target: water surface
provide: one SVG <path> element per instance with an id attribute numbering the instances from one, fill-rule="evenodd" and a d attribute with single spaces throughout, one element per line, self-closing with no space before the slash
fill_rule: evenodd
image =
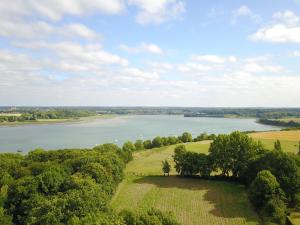
<path id="1" fill-rule="evenodd" d="M 5 127 L 0 127 L 0 151 L 4 152 L 21 150 L 25 152 L 37 148 L 52 149 L 75 148 L 90 148 L 98 144 L 111 142 L 120 145 L 128 140 L 145 139 L 153 138 L 158 135 L 162 136 L 179 135 L 186 131 L 190 132 L 195 136 L 203 132 L 219 134 L 220 133 L 229 133 L 235 130 L 245 131 L 254 130 L 258 131 L 269 130 L 277 130 L 277 127 L 256 123 L 254 119 L 217 118 L 197 118 L 168 115 L 131 115 L 129 116 L 122 116 L 106 119 L 98 119 L 76 123 L 32 125 L 28 125 Z"/>

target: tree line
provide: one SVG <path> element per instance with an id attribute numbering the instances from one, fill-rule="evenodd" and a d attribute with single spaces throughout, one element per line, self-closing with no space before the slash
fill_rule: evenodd
<path id="1" fill-rule="evenodd" d="M 293 121 L 295 120 L 285 121 L 272 119 L 268 119 L 262 118 L 263 119 L 259 119 L 258 122 L 264 124 L 276 126 L 288 127 L 292 127 L 293 129 L 293 127 L 297 128 L 297 127 L 299 128 L 300 127 L 300 123 L 298 122 Z"/>
<path id="2" fill-rule="evenodd" d="M 130 141 L 124 143 L 123 148 L 129 149 L 132 151 L 136 151 L 140 150 L 157 148 L 181 143 L 196 142 L 206 140 L 212 140 L 217 136 L 214 134 L 210 134 L 210 135 L 205 132 L 201 134 L 194 138 L 193 138 L 191 133 L 185 131 L 182 135 L 178 136 L 172 136 L 164 137 L 158 136 L 154 137 L 151 141 L 150 139 L 144 141 L 140 139 L 135 141 L 134 143 Z"/>
<path id="3" fill-rule="evenodd" d="M 250 200 L 260 213 L 266 224 L 285 224 L 286 218 L 291 209 L 300 209 L 300 142 L 299 145 L 299 154 L 286 153 L 282 151 L 280 141 L 276 141 L 274 145 L 274 151 L 266 150 L 260 142 L 254 140 L 244 133 L 234 132 L 228 135 L 224 134 L 216 136 L 210 146 L 208 154 L 197 153 L 187 151 L 184 145 L 180 145 L 175 148 L 173 157 L 176 171 L 179 175 L 186 176 L 200 176 L 207 179 L 223 179 L 236 181 L 246 185 L 248 187 Z M 168 162 L 163 162 L 163 172 L 171 172 L 166 169 Z"/>
<path id="4" fill-rule="evenodd" d="M 75 118 L 91 116 L 96 115 L 96 113 L 91 111 L 83 110 L 62 109 L 52 109 L 50 110 L 43 111 L 39 110 L 34 110 L 26 111 L 22 112 L 20 116 L 0 114 L 0 122 L 18 122 L 31 121 L 35 121 L 41 119 L 62 119 Z"/>

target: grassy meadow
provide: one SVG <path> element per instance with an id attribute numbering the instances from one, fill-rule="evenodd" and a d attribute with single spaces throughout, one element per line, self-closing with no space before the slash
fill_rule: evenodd
<path id="1" fill-rule="evenodd" d="M 115 196 L 112 201 L 112 205 L 115 210 L 120 211 L 123 209 L 129 209 L 146 210 L 153 207 L 165 211 L 171 211 L 180 222 L 184 225 L 251 225 L 260 224 L 258 216 L 254 211 L 247 198 L 244 187 L 238 184 L 219 181 L 212 181 L 189 178 L 182 178 L 174 175 L 175 171 L 173 169 L 170 177 L 163 177 L 161 169 L 161 161 L 165 159 L 171 159 L 175 146 L 169 146 L 161 148 L 137 152 L 134 155 L 134 160 L 127 165 L 126 171 L 126 177 L 119 187 Z M 207 153 L 210 141 L 203 141 L 202 142 L 190 143 L 186 144 L 187 150 L 199 152 Z"/>

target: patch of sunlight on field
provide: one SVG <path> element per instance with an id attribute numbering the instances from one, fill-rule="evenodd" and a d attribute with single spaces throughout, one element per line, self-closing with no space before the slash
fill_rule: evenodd
<path id="1" fill-rule="evenodd" d="M 162 177 L 161 164 L 162 160 L 167 159 L 171 161 L 175 146 L 169 146 L 161 148 L 136 152 L 134 155 L 134 160 L 127 165 L 126 172 L 126 177 L 119 186 L 111 204 L 115 210 L 120 211 L 124 209 L 139 210 L 146 210 L 153 207 L 165 211 L 170 211 L 174 214 L 178 221 L 185 225 L 253 225 L 260 224 L 259 219 L 249 202 L 244 187 L 241 185 L 227 182 L 178 177 L 173 175 L 169 177 Z M 203 142 L 189 143 L 185 144 L 188 150 L 198 152 L 207 153 L 209 148 L 210 141 L 201 141 Z M 172 164 L 172 170 L 171 174 L 176 174 Z"/>
<path id="2" fill-rule="evenodd" d="M 266 148 L 270 150 L 274 149 L 274 143 L 277 139 L 280 140 L 281 144 L 283 150 L 287 152 L 297 153 L 300 139 L 300 131 L 299 130 L 295 131 L 280 131 L 260 132 L 250 134 L 250 136 L 257 140 L 259 140 L 263 143 Z"/>
<path id="3" fill-rule="evenodd" d="M 189 178 L 182 178 L 175 176 L 166 177 L 160 176 L 152 176 L 144 177 L 130 176 L 122 184 L 121 188 L 113 200 L 112 205 L 115 210 L 120 211 L 124 209 L 135 210 L 146 210 L 153 207 L 166 212 L 172 212 L 180 223 L 184 225 L 251 225 L 260 224 L 258 216 L 254 211 L 247 198 L 244 187 L 240 185 L 226 182 L 205 180 Z"/>
<path id="4" fill-rule="evenodd" d="M 293 212 L 295 213 L 291 213 L 291 215 L 289 217 L 290 221 L 294 224 L 292 225 L 300 225 L 300 213 L 298 212 Z"/>
<path id="5" fill-rule="evenodd" d="M 293 131 L 278 131 L 260 132 L 250 134 L 251 137 L 258 139 L 271 139 L 275 140 L 280 139 L 278 140 L 295 141 L 300 141 L 300 130 L 297 130 Z"/>
<path id="6" fill-rule="evenodd" d="M 172 155 L 173 155 L 176 145 L 171 145 L 173 146 L 168 146 L 164 147 L 141 151 L 134 153 L 134 160 L 129 163 L 126 168 L 125 172 L 130 174 L 131 173 L 142 175 L 157 175 L 162 173 L 161 171 L 162 161 L 166 159 L 173 165 Z M 192 151 L 206 153 L 208 152 L 210 141 L 204 141 L 200 142 L 188 143 L 186 145 L 187 150 Z M 173 168 L 173 173 L 176 173 Z"/>

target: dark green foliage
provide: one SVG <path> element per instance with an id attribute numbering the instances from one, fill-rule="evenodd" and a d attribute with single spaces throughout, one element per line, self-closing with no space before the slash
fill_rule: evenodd
<path id="1" fill-rule="evenodd" d="M 4 208 L 0 207 L 0 224 L 3 225 L 13 225 L 12 221 L 12 217 L 6 214 Z"/>
<path id="2" fill-rule="evenodd" d="M 237 131 L 227 135 L 218 135 L 214 140 L 209 149 L 210 157 L 212 165 L 215 170 L 221 170 L 223 176 L 229 176 L 230 172 L 234 178 L 238 178 L 247 168 L 249 160 L 257 154 L 262 151 L 263 147 L 259 142 L 256 142 L 252 139 L 246 134 Z"/>
<path id="3" fill-rule="evenodd" d="M 144 145 L 142 140 L 136 140 L 135 144 L 134 142 L 135 148 L 135 150 L 143 150 L 144 149 Z"/>
<path id="4" fill-rule="evenodd" d="M 263 206 L 261 213 L 263 217 L 266 224 L 272 223 L 276 224 L 285 225 L 286 223 L 286 219 L 287 211 L 285 203 L 280 198 L 276 197 L 271 199 Z"/>
<path id="5" fill-rule="evenodd" d="M 254 159 L 249 162 L 248 168 L 244 176 L 247 177 L 247 183 L 250 183 L 255 177 L 258 172 L 262 170 L 268 170 L 275 176 L 281 187 L 285 193 L 287 200 L 289 204 L 294 205 L 298 202 L 296 200 L 296 196 L 300 191 L 300 168 L 297 164 L 297 156 L 292 154 L 288 154 L 281 151 L 277 151 L 268 151 L 265 153 L 258 156 Z"/>
<path id="6" fill-rule="evenodd" d="M 281 151 L 282 151 L 282 149 L 281 144 L 279 140 L 276 140 L 274 144 L 274 150 Z"/>
<path id="7" fill-rule="evenodd" d="M 131 151 L 131 152 L 136 150 L 136 148 L 134 144 L 130 141 L 128 141 L 124 143 L 122 148 L 124 152 L 125 151 Z"/>
<path id="8" fill-rule="evenodd" d="M 96 147 L 92 150 L 68 150 L 46 151 L 39 149 L 31 152 L 26 156 L 0 154 L 1 159 L 0 200 L 0 211 L 1 215 L 0 224 L 10 224 L 11 219 L 14 224 L 41 224 L 45 225 L 60 224 L 97 224 L 123 224 L 121 218 L 115 215 L 109 213 L 109 202 L 117 186 L 123 177 L 123 170 L 127 161 L 131 155 L 131 149 L 125 147 L 121 149 L 117 146 L 113 144 L 105 144 Z"/>
<path id="9" fill-rule="evenodd" d="M 152 144 L 151 140 L 145 140 L 143 143 L 145 149 L 151 149 L 152 148 Z"/>
<path id="10" fill-rule="evenodd" d="M 260 123 L 270 125 L 276 126 L 289 127 L 299 127 L 300 125 L 300 123 L 296 122 L 292 120 L 287 122 L 286 121 L 270 119 L 268 119 L 262 118 L 257 121 Z"/>
<path id="11" fill-rule="evenodd" d="M 169 160 L 166 160 L 162 161 L 162 170 L 165 176 L 166 173 L 169 177 L 169 174 L 171 170 L 171 166 L 168 161 Z"/>
<path id="12" fill-rule="evenodd" d="M 202 133 L 192 140 L 195 142 L 206 140 L 214 140 L 216 136 L 215 134 L 211 134 L 209 135 L 205 132 L 203 133 Z"/>
<path id="13" fill-rule="evenodd" d="M 186 149 L 184 145 L 180 145 L 175 148 L 173 157 L 175 164 L 175 168 L 177 172 L 178 173 L 182 175 L 188 175 L 190 176 L 198 174 L 205 177 L 209 176 L 211 172 L 211 169 L 208 156 L 204 154 L 186 151 Z"/>
<path id="14" fill-rule="evenodd" d="M 152 148 L 156 148 L 161 147 L 164 145 L 163 140 L 160 136 L 155 137 L 152 141 L 152 145 L 151 143 Z"/>
<path id="15" fill-rule="evenodd" d="M 179 143 L 179 141 L 177 137 L 173 136 L 169 136 L 168 138 L 167 136 L 167 142 L 169 145 L 173 145 Z"/>
<path id="16" fill-rule="evenodd" d="M 283 192 L 280 188 L 280 184 L 277 182 L 276 178 L 271 172 L 267 170 L 263 170 L 258 173 L 256 177 L 250 185 L 249 194 L 250 199 L 255 206 L 260 208 L 266 205 L 267 202 L 272 199 L 279 196 L 283 196 Z"/>
<path id="17" fill-rule="evenodd" d="M 119 215 L 123 218 L 126 225 L 181 225 L 175 220 L 173 215 L 169 213 L 164 213 L 158 210 L 154 209 L 151 209 L 146 212 L 141 213 L 137 212 L 127 211 L 122 211 Z"/>
<path id="18" fill-rule="evenodd" d="M 190 133 L 186 132 L 184 132 L 179 138 L 183 143 L 192 142 L 193 140 L 192 135 Z"/>

